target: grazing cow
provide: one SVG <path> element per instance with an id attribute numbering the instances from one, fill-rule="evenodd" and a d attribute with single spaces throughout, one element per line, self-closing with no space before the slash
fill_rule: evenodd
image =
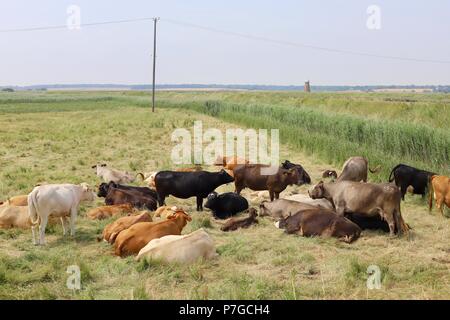
<path id="1" fill-rule="evenodd" d="M 128 216 L 122 217 L 111 223 L 106 226 L 105 227 L 102 233 L 102 237 L 96 239 L 99 241 L 102 239 L 110 244 L 114 243 L 119 233 L 127 229 L 133 225 L 140 222 L 152 222 L 152 219 L 148 212 L 143 212 Z"/>
<path id="2" fill-rule="evenodd" d="M 199 229 L 187 235 L 169 235 L 159 238 L 151 240 L 147 245 L 140 250 L 135 260 L 145 259 L 147 260 L 158 259 L 171 263 L 174 262 L 184 264 L 189 264 L 194 262 L 201 258 L 205 259 L 211 259 L 217 256 L 213 239 L 203 229 Z"/>
<path id="3" fill-rule="evenodd" d="M 8 199 L 5 203 L 8 203 L 9 205 L 18 206 L 28 206 L 28 195 L 20 195 L 18 196 L 14 196 Z"/>
<path id="4" fill-rule="evenodd" d="M 134 208 L 133 208 L 132 204 L 128 203 L 124 204 L 104 206 L 92 209 L 87 213 L 87 217 L 93 220 L 100 220 L 105 219 L 126 213 L 130 213 L 133 212 Z"/>
<path id="5" fill-rule="evenodd" d="M 396 186 L 389 184 L 378 184 L 346 181 L 331 183 L 323 183 L 321 180 L 314 188 L 310 194 L 311 198 L 315 199 L 324 198 L 335 204 L 336 212 L 339 216 L 344 216 L 344 213 L 357 213 L 369 216 L 379 215 L 388 223 L 391 237 L 397 232 L 404 233 L 408 232 L 409 228 L 402 219 L 400 208 L 401 196 L 400 191 Z"/>
<path id="6" fill-rule="evenodd" d="M 138 173 L 135 175 L 132 174 L 124 171 L 120 171 L 116 169 L 111 168 L 107 168 L 107 164 L 98 164 L 91 167 L 96 170 L 96 175 L 101 178 L 102 178 L 104 182 L 108 182 L 112 181 L 119 184 L 125 184 L 134 182 L 136 180 L 137 176 L 141 176 L 143 181 L 144 180 L 144 176 L 142 173 Z"/>
<path id="7" fill-rule="evenodd" d="M 253 164 L 248 164 L 246 165 L 239 165 L 234 169 L 235 185 L 236 193 L 240 194 L 243 189 L 247 187 L 255 191 L 265 190 L 269 190 L 269 193 L 271 201 L 279 198 L 279 194 L 286 189 L 288 185 L 296 184 L 298 181 L 298 171 L 294 168 L 289 169 L 275 168 L 275 170 L 271 170 L 271 165 Z M 268 170 L 266 175 L 264 171 Z"/>
<path id="8" fill-rule="evenodd" d="M 436 202 L 436 206 L 440 211 L 443 217 L 444 215 L 444 210 L 443 203 L 450 209 L 450 177 L 434 175 L 430 179 L 430 186 L 431 188 L 429 198 L 429 210 L 432 211 L 433 199 L 433 195 Z"/>
<path id="9" fill-rule="evenodd" d="M 380 170 L 381 166 L 378 166 L 374 169 L 370 169 L 368 166 L 368 160 L 363 157 L 351 157 L 344 163 L 341 174 L 337 178 L 337 182 L 346 181 L 362 182 L 367 182 L 368 169 L 371 173 L 375 173 Z"/>
<path id="10" fill-rule="evenodd" d="M 249 164 L 249 160 L 245 159 L 235 156 L 226 156 L 228 157 L 219 156 L 216 160 L 215 165 L 222 166 L 226 169 L 232 171 L 233 171 L 236 166 L 242 164 Z"/>
<path id="11" fill-rule="evenodd" d="M 285 218 L 296 213 L 301 210 L 312 209 L 317 209 L 317 207 L 307 204 L 291 200 L 282 199 L 278 199 L 271 202 L 265 201 L 261 202 L 260 207 L 259 216 L 270 216 L 277 221 L 283 218 Z"/>
<path id="12" fill-rule="evenodd" d="M 221 219 L 228 218 L 238 213 L 248 209 L 248 201 L 243 197 L 235 193 L 231 192 L 220 194 L 219 196 L 217 192 L 213 192 L 208 195 L 207 200 L 205 207 L 212 210 L 214 217 Z"/>
<path id="13" fill-rule="evenodd" d="M 143 195 L 147 197 L 151 197 L 155 199 L 156 200 L 157 199 L 157 195 L 156 191 L 151 189 L 147 187 L 140 187 L 124 185 L 118 184 L 111 181 L 108 183 L 102 183 L 99 185 L 98 192 L 97 196 L 102 197 L 106 197 L 107 194 L 110 188 L 114 188 L 127 191 L 131 191 L 137 194 L 138 193 Z"/>
<path id="14" fill-rule="evenodd" d="M 399 187 L 401 191 L 401 195 L 403 200 L 409 186 L 413 187 L 413 194 L 421 194 L 423 198 L 427 191 L 429 182 L 431 177 L 436 174 L 428 171 L 417 169 L 413 167 L 403 164 L 399 164 L 392 169 L 389 178 L 389 183 L 395 180 L 395 184 Z"/>
<path id="15" fill-rule="evenodd" d="M 28 206 L 19 206 L 4 204 L 6 205 L 0 205 L 0 229 L 19 228 L 26 229 L 31 227 L 31 223 L 30 218 L 28 214 Z"/>
<path id="16" fill-rule="evenodd" d="M 117 237 L 115 243 L 115 254 L 118 256 L 124 257 L 129 255 L 136 254 L 152 240 L 169 235 L 180 235 L 187 222 L 192 220 L 188 214 L 182 210 L 178 210 L 174 215 L 168 217 L 168 220 L 157 222 L 140 222 L 121 232 Z"/>
<path id="17" fill-rule="evenodd" d="M 249 215 L 247 217 L 237 218 L 229 218 L 221 228 L 221 230 L 226 232 L 228 231 L 232 231 L 236 230 L 240 228 L 247 228 L 254 224 L 258 223 L 257 217 L 258 215 L 255 209 L 250 207 L 249 211 Z"/>
<path id="18" fill-rule="evenodd" d="M 186 199 L 195 196 L 197 201 L 197 211 L 203 211 L 203 199 L 207 197 L 214 190 L 221 185 L 229 183 L 233 181 L 233 178 L 223 169 L 219 172 L 208 172 L 206 171 L 190 172 L 161 171 L 155 176 L 155 181 L 158 198 L 159 206 L 165 205 L 165 199 L 168 195 L 172 195 L 178 198 Z"/>
<path id="19" fill-rule="evenodd" d="M 165 220 L 166 219 L 170 216 L 174 214 L 177 210 L 182 209 L 175 206 L 160 206 L 155 212 L 154 216 L 155 218 L 158 217 Z"/>
<path id="20" fill-rule="evenodd" d="M 108 205 L 130 204 L 136 208 L 146 208 L 152 211 L 156 210 L 157 206 L 156 200 L 152 197 L 144 195 L 141 193 L 131 190 L 126 190 L 110 187 L 106 195 L 105 200 L 105 204 Z"/>
<path id="21" fill-rule="evenodd" d="M 333 181 L 337 179 L 337 172 L 334 170 L 325 170 L 322 174 L 322 178 L 331 178 L 331 181 Z"/>
<path id="22" fill-rule="evenodd" d="M 33 244 L 45 245 L 45 229 L 50 216 L 60 217 L 63 228 L 63 234 L 66 235 L 67 216 L 70 216 L 70 233 L 73 237 L 75 233 L 75 223 L 80 203 L 83 201 L 92 201 L 96 198 L 94 193 L 87 183 L 83 183 L 79 185 L 69 184 L 54 184 L 42 185 L 34 188 L 32 192 L 28 196 L 28 204 L 29 214 L 32 224 L 32 228 Z M 39 239 L 37 239 L 36 230 L 36 226 L 39 222 Z"/>
<path id="23" fill-rule="evenodd" d="M 347 243 L 350 243 L 358 239 L 361 233 L 361 229 L 355 224 L 344 217 L 338 216 L 332 211 L 325 209 L 320 209 L 316 208 L 314 209 L 302 210 L 293 215 L 287 217 L 276 223 L 277 227 L 284 229 L 286 233 L 291 234 L 295 233 L 307 237 L 319 236 L 326 237 L 334 237 Z"/>
<path id="24" fill-rule="evenodd" d="M 295 194 L 288 196 L 284 197 L 284 199 L 289 200 L 300 202 L 302 203 L 311 205 L 316 207 L 321 208 L 332 210 L 334 210 L 333 204 L 327 200 L 325 199 L 311 199 L 309 196 L 301 194 Z"/>
<path id="25" fill-rule="evenodd" d="M 311 183 L 311 179 L 308 173 L 304 169 L 301 165 L 292 163 L 288 160 L 286 160 L 282 163 L 281 167 L 284 169 L 288 169 L 295 168 L 298 172 L 298 181 L 296 184 L 300 186 L 301 185 L 305 184 L 309 184 Z"/>

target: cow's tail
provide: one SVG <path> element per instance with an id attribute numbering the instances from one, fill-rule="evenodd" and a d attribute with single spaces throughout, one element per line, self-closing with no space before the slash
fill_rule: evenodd
<path id="1" fill-rule="evenodd" d="M 381 165 L 376 166 L 374 169 L 369 168 L 371 167 L 368 168 L 371 173 L 378 173 L 380 171 L 381 167 Z"/>
<path id="2" fill-rule="evenodd" d="M 37 213 L 36 204 L 36 196 L 34 192 L 31 192 L 28 197 L 28 211 L 31 222 L 34 225 L 38 224 L 39 221 L 39 217 Z"/>
<path id="3" fill-rule="evenodd" d="M 139 175 L 142 179 L 143 182 L 145 179 L 144 174 L 140 172 L 136 174 L 135 178 L 136 180 Z"/>
<path id="4" fill-rule="evenodd" d="M 400 165 L 395 166 L 393 169 L 392 169 L 390 174 L 389 177 L 389 182 L 392 182 L 394 179 L 393 175 L 395 171 Z"/>
<path id="5" fill-rule="evenodd" d="M 432 211 L 433 201 L 433 196 L 434 192 L 433 188 L 433 184 L 432 182 L 434 177 L 435 177 L 434 175 L 430 177 L 429 182 L 429 209 L 430 213 Z"/>

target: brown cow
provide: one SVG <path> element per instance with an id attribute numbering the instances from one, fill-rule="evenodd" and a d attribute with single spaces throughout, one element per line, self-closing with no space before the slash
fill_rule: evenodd
<path id="1" fill-rule="evenodd" d="M 226 169 L 232 171 L 233 171 L 236 166 L 239 165 L 249 164 L 249 160 L 244 159 L 236 156 L 230 156 L 222 157 L 224 156 L 219 156 L 216 161 L 215 164 L 217 166 L 222 166 Z"/>
<path id="2" fill-rule="evenodd" d="M 124 257 L 129 255 L 136 254 L 152 240 L 169 235 L 180 235 L 187 222 L 192 220 L 190 216 L 182 210 L 178 210 L 174 215 L 168 217 L 168 220 L 157 222 L 144 222 L 138 223 L 125 230 L 118 235 L 115 244 L 115 254 L 118 256 Z"/>
<path id="3" fill-rule="evenodd" d="M 296 213 L 301 210 L 316 209 L 318 208 L 310 204 L 307 204 L 292 200 L 282 199 L 278 199 L 271 202 L 266 201 L 262 201 L 260 205 L 259 214 L 261 217 L 266 216 L 270 216 L 277 221 L 281 219 L 285 218 Z"/>
<path id="4" fill-rule="evenodd" d="M 234 168 L 235 188 L 235 192 L 239 194 L 243 189 L 247 187 L 255 191 L 265 190 L 269 190 L 270 199 L 272 201 L 279 198 L 279 194 L 286 189 L 288 185 L 296 184 L 298 180 L 298 172 L 295 168 L 287 169 L 277 168 L 269 165 L 257 164 L 248 164 L 244 165 L 239 165 Z"/>
<path id="5" fill-rule="evenodd" d="M 11 205 L 18 206 L 28 206 L 28 195 L 20 195 L 18 196 L 14 196 L 8 199 L 6 202 L 7 203 Z"/>
<path id="6" fill-rule="evenodd" d="M 432 210 L 433 201 L 432 196 L 436 201 L 436 206 L 440 211 L 443 217 L 444 215 L 444 210 L 443 203 L 450 209 L 450 178 L 445 176 L 433 175 L 430 179 L 429 205 L 429 210 Z"/>
<path id="7" fill-rule="evenodd" d="M 133 212 L 134 209 L 132 205 L 133 204 L 127 203 L 126 204 L 112 205 L 98 207 L 90 210 L 87 214 L 88 218 L 92 219 L 93 220 L 100 220 L 105 219 L 116 216 L 116 215 L 120 215 L 124 213 L 129 213 Z"/>
<path id="8" fill-rule="evenodd" d="M 31 227 L 31 222 L 30 218 L 28 214 L 28 206 L 18 206 L 5 204 L 0 206 L 0 229 L 3 228 L 7 229 L 12 228 L 20 228 L 27 229 Z"/>
<path id="9" fill-rule="evenodd" d="M 331 178 L 331 179 L 333 182 L 336 178 L 337 180 L 337 172 L 334 170 L 325 170 L 322 174 L 322 178 Z"/>
<path id="10" fill-rule="evenodd" d="M 283 219 L 276 223 L 277 227 L 285 229 L 286 233 L 291 234 L 296 233 L 302 236 L 309 237 L 315 236 L 332 237 L 338 238 L 341 241 L 350 243 L 358 239 L 361 233 L 361 229 L 355 224 L 346 218 L 336 215 L 332 210 L 316 208 L 317 209 L 312 209 L 302 210 L 293 215 Z"/>
<path id="11" fill-rule="evenodd" d="M 373 216 L 378 214 L 388 223 L 391 237 L 397 232 L 402 233 L 408 232 L 409 228 L 402 219 L 400 208 L 401 194 L 399 189 L 394 184 L 378 184 L 348 181 L 332 183 L 323 183 L 321 180 L 314 188 L 310 195 L 312 199 L 324 198 L 334 203 L 338 216 L 344 216 L 345 213 L 355 213 L 364 214 L 369 216 Z"/>
<path id="12" fill-rule="evenodd" d="M 139 222 L 151 222 L 152 220 L 148 212 L 142 212 L 142 213 L 134 215 L 122 217 L 111 223 L 106 226 L 103 231 L 101 238 L 97 238 L 98 241 L 102 240 L 102 239 L 112 244 L 115 242 L 116 238 L 120 232 L 127 229 L 133 225 Z"/>
<path id="13" fill-rule="evenodd" d="M 258 215 L 255 209 L 250 207 L 249 211 L 249 215 L 247 217 L 241 218 L 229 218 L 221 228 L 222 231 L 232 231 L 236 230 L 240 228 L 247 228 L 251 226 L 253 224 L 258 223 L 258 220 L 256 219 Z"/>
<path id="14" fill-rule="evenodd" d="M 344 163 L 341 174 L 337 178 L 337 182 L 344 181 L 367 182 L 368 169 L 372 173 L 378 172 L 381 167 L 379 166 L 374 169 L 370 169 L 368 166 L 368 160 L 363 157 L 351 157 Z"/>
<path id="15" fill-rule="evenodd" d="M 124 204 L 129 203 L 133 205 L 133 207 L 140 208 L 145 208 L 152 211 L 156 210 L 157 206 L 156 200 L 154 198 L 132 190 L 126 190 L 110 187 L 107 194 L 105 198 L 105 205 L 113 205 Z"/>

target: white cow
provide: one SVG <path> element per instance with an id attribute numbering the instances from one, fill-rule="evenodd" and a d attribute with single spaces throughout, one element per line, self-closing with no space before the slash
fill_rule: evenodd
<path id="1" fill-rule="evenodd" d="M 158 172 L 159 171 L 156 171 L 152 172 L 144 173 L 144 181 L 150 188 L 155 189 L 156 189 L 155 181 L 155 177 Z"/>
<path id="2" fill-rule="evenodd" d="M 96 175 L 101 178 L 102 178 L 104 182 L 108 183 L 112 181 L 118 184 L 128 184 L 134 182 L 137 176 L 141 176 L 144 181 L 144 176 L 142 173 L 138 173 L 135 175 L 125 171 L 120 171 L 116 169 L 111 168 L 107 168 L 107 164 L 98 164 L 91 167 L 96 170 Z"/>
<path id="3" fill-rule="evenodd" d="M 70 233 L 72 237 L 75 233 L 75 223 L 79 207 L 81 201 L 92 201 L 96 198 L 94 193 L 87 183 L 83 183 L 79 185 L 69 184 L 54 184 L 42 185 L 34 188 L 32 192 L 28 196 L 28 211 L 32 226 L 33 243 L 36 245 L 40 244 L 45 245 L 45 230 L 49 216 L 60 217 L 63 229 L 63 234 L 66 235 L 68 217 L 70 214 Z M 39 222 L 39 240 L 37 240 L 35 227 Z"/>
<path id="4" fill-rule="evenodd" d="M 329 201 L 325 199 L 311 199 L 309 196 L 301 194 L 293 194 L 295 195 L 291 195 L 284 197 L 284 199 L 289 200 L 291 200 L 321 208 L 326 209 L 334 210 L 333 204 Z"/>
<path id="5" fill-rule="evenodd" d="M 187 235 L 171 235 L 156 239 L 151 240 L 145 247 L 141 249 L 136 259 L 136 260 L 145 259 L 160 259 L 167 262 L 191 263 L 200 258 L 209 259 L 213 258 L 217 255 L 213 239 L 202 229 L 200 229 Z"/>

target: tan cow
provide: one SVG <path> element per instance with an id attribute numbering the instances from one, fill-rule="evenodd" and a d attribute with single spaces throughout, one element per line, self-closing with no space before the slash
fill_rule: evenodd
<path id="1" fill-rule="evenodd" d="M 100 220 L 105 219 L 126 213 L 132 213 L 134 210 L 132 204 L 128 203 L 124 204 L 103 206 L 96 208 L 90 210 L 87 214 L 88 218 L 92 219 L 93 220 Z"/>
<path id="2" fill-rule="evenodd" d="M 133 225 L 139 222 L 151 222 L 152 219 L 148 212 L 143 212 L 139 214 L 122 217 L 111 223 L 106 226 L 105 227 L 102 234 L 102 238 L 97 238 L 98 242 L 102 239 L 112 244 L 115 242 L 116 238 L 122 231 L 127 229 Z"/>
<path id="3" fill-rule="evenodd" d="M 206 259 L 210 259 L 217 256 L 213 239 L 208 234 L 204 229 L 199 229 L 187 235 L 170 235 L 151 240 L 145 247 L 140 250 L 136 259 L 137 260 L 144 259 L 148 260 L 153 259 L 160 259 L 167 262 L 174 262 L 186 264 L 192 263 L 201 258 Z"/>
<path id="4" fill-rule="evenodd" d="M 0 228 L 8 229 L 9 228 L 20 228 L 27 229 L 31 227 L 31 222 L 30 218 L 28 214 L 28 206 L 18 206 L 5 204 L 0 206 Z"/>
<path id="5" fill-rule="evenodd" d="M 17 196 L 14 196 L 8 199 L 7 203 L 11 205 L 18 206 L 28 206 L 28 195 L 21 195 Z"/>
<path id="6" fill-rule="evenodd" d="M 438 208 L 444 217 L 444 210 L 443 203 L 450 209 L 450 177 L 434 175 L 430 179 L 429 205 L 430 212 L 432 209 L 433 202 L 432 199 L 433 195 L 436 202 L 437 209 Z"/>
<path id="7" fill-rule="evenodd" d="M 174 213 L 181 208 L 174 206 L 160 206 L 155 212 L 154 216 L 155 218 L 158 217 L 165 220 L 170 216 L 176 214 Z"/>

